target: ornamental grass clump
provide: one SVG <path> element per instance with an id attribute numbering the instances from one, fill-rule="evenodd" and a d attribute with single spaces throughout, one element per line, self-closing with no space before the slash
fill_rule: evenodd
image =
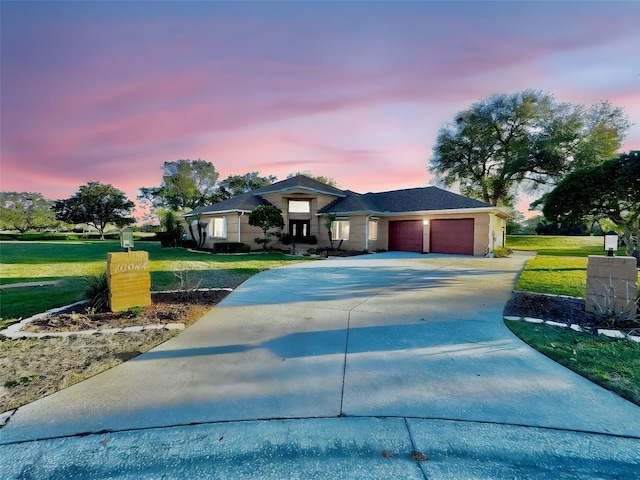
<path id="1" fill-rule="evenodd" d="M 101 274 L 85 277 L 84 279 L 87 284 L 84 297 L 89 300 L 89 308 L 97 312 L 104 311 L 107 309 L 109 301 L 109 289 L 108 278 L 106 272 L 99 273 Z"/>
<path id="2" fill-rule="evenodd" d="M 600 294 L 591 296 L 593 303 L 590 309 L 590 313 L 595 317 L 597 324 L 613 328 L 633 326 L 640 329 L 640 317 L 638 314 L 638 309 L 640 302 L 635 287 L 627 282 L 624 296 L 619 293 L 616 295 L 615 286 L 611 278 L 608 283 L 597 281 L 601 285 Z"/>

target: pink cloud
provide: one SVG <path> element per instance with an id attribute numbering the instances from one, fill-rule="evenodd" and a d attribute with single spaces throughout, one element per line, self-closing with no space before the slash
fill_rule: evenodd
<path id="1" fill-rule="evenodd" d="M 86 181 L 99 179 L 137 195 L 137 187 L 159 185 L 161 163 L 182 158 L 203 158 L 214 163 L 223 176 L 255 170 L 283 177 L 292 171 L 307 170 L 336 178 L 343 187 L 363 192 L 424 185 L 431 179 L 425 168 L 439 125 L 452 119 L 457 111 L 494 92 L 544 87 L 560 101 L 593 102 L 604 99 L 626 107 L 634 125 L 624 148 L 640 148 L 640 100 L 637 85 L 612 80 L 599 85 L 582 74 L 583 84 L 567 80 L 571 73 L 591 65 L 583 53 L 596 49 L 608 54 L 610 45 L 638 40 L 630 5 L 603 9 L 590 4 L 578 12 L 563 6 L 466 4 L 462 10 L 443 4 L 404 6 L 379 5 L 368 9 L 339 4 L 327 9 L 311 5 L 282 8 L 276 16 L 266 6 L 194 5 L 213 14 L 197 17 L 181 11 L 169 18 L 164 10 L 151 11 L 141 4 L 130 14 L 104 6 L 106 18 L 74 23 L 61 16 L 55 22 L 47 17 L 6 31 L 21 32 L 14 44 L 17 54 L 3 57 L 2 189 L 37 189 L 45 193 L 74 190 Z"/>

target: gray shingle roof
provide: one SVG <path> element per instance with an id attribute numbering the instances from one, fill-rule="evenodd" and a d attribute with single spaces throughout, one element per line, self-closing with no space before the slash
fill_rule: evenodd
<path id="1" fill-rule="evenodd" d="M 335 201 L 322 209 L 319 213 L 338 212 L 343 213 L 366 212 L 384 213 L 386 212 L 393 213 L 472 208 L 486 208 L 491 206 L 484 202 L 466 197 L 435 187 L 424 187 L 377 193 L 368 193 L 362 195 L 349 191 L 347 197 Z"/>
<path id="2" fill-rule="evenodd" d="M 266 194 L 301 189 L 319 193 L 323 193 L 339 197 L 333 202 L 321 209 L 318 213 L 354 213 L 358 212 L 381 213 L 397 213 L 476 208 L 487 208 L 491 206 L 481 201 L 462 196 L 436 187 L 428 187 L 407 189 L 376 193 L 361 194 L 348 190 L 341 190 L 322 183 L 303 175 L 294 177 L 275 183 L 212 205 L 192 211 L 187 216 L 203 213 L 209 213 L 235 211 L 250 211 L 259 205 L 270 205 L 260 196 Z"/>
<path id="3" fill-rule="evenodd" d="M 247 212 L 252 210 L 259 205 L 269 205 L 270 203 L 260 197 L 255 195 L 255 191 L 241 194 L 230 199 L 210 205 L 211 206 L 202 207 L 186 214 L 186 216 L 190 216 L 205 213 L 209 213 L 235 211 L 243 211 Z"/>
<path id="4" fill-rule="evenodd" d="M 337 199 L 333 202 L 319 210 L 319 213 L 340 212 L 340 213 L 355 212 L 366 212 L 377 211 L 377 206 L 365 195 L 347 190 L 345 191 L 346 197 Z"/>

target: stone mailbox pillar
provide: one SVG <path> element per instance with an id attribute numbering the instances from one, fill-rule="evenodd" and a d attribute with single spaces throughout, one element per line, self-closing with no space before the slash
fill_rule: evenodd
<path id="1" fill-rule="evenodd" d="M 136 252 L 108 253 L 107 272 L 109 288 L 109 304 L 111 311 L 116 312 L 139 306 L 147 306 L 151 304 L 149 263 L 148 252 L 144 251 Z"/>
<path id="2" fill-rule="evenodd" d="M 602 309 L 608 309 L 610 313 L 614 313 L 631 318 L 635 317 L 637 308 L 636 300 L 637 294 L 637 282 L 638 274 L 635 258 L 627 256 L 623 257 L 589 255 L 588 260 L 587 277 L 586 312 L 591 313 L 605 313 Z"/>

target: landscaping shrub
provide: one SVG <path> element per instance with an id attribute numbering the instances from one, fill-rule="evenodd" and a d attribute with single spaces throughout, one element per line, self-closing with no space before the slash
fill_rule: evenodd
<path id="1" fill-rule="evenodd" d="M 48 233 L 34 233 L 30 234 L 23 234 L 16 237 L 17 240 L 22 241 L 55 241 L 66 240 L 66 236 L 64 235 Z"/>
<path id="2" fill-rule="evenodd" d="M 280 240 L 283 245 L 289 245 L 293 243 L 293 239 L 291 235 L 287 233 L 280 235 Z"/>
<path id="3" fill-rule="evenodd" d="M 213 247 L 213 252 L 218 254 L 223 253 L 248 253 L 250 250 L 250 246 L 244 243 L 238 242 L 221 242 L 219 243 L 215 243 Z"/>
<path id="4" fill-rule="evenodd" d="M 174 248 L 180 245 L 183 245 L 183 242 L 179 242 L 179 245 L 176 244 L 176 240 L 174 235 L 170 233 L 166 232 L 161 232 L 150 238 L 152 238 L 157 241 L 160 241 L 161 246 L 165 248 Z"/>
<path id="5" fill-rule="evenodd" d="M 493 251 L 494 258 L 503 258 L 507 257 L 513 253 L 513 250 L 509 248 L 503 247 L 495 247 Z"/>
<path id="6" fill-rule="evenodd" d="M 157 232 L 153 235 L 149 236 L 139 236 L 139 237 L 134 235 L 134 238 L 136 242 L 161 242 L 161 238 L 159 237 L 165 232 Z"/>
<path id="7" fill-rule="evenodd" d="M 0 239 L 5 241 L 9 240 L 26 241 L 24 242 L 33 241 L 74 241 L 79 240 L 78 235 L 72 234 L 50 233 L 38 233 L 16 234 L 10 234 L 4 233 L 0 235 Z"/>
<path id="8" fill-rule="evenodd" d="M 192 249 L 197 249 L 197 242 L 193 241 L 195 240 L 188 239 L 186 240 L 182 240 L 181 245 L 182 247 Z"/>
<path id="9" fill-rule="evenodd" d="M 307 243 L 314 245 L 318 243 L 318 241 L 317 236 L 313 235 L 310 235 L 308 238 Z"/>

